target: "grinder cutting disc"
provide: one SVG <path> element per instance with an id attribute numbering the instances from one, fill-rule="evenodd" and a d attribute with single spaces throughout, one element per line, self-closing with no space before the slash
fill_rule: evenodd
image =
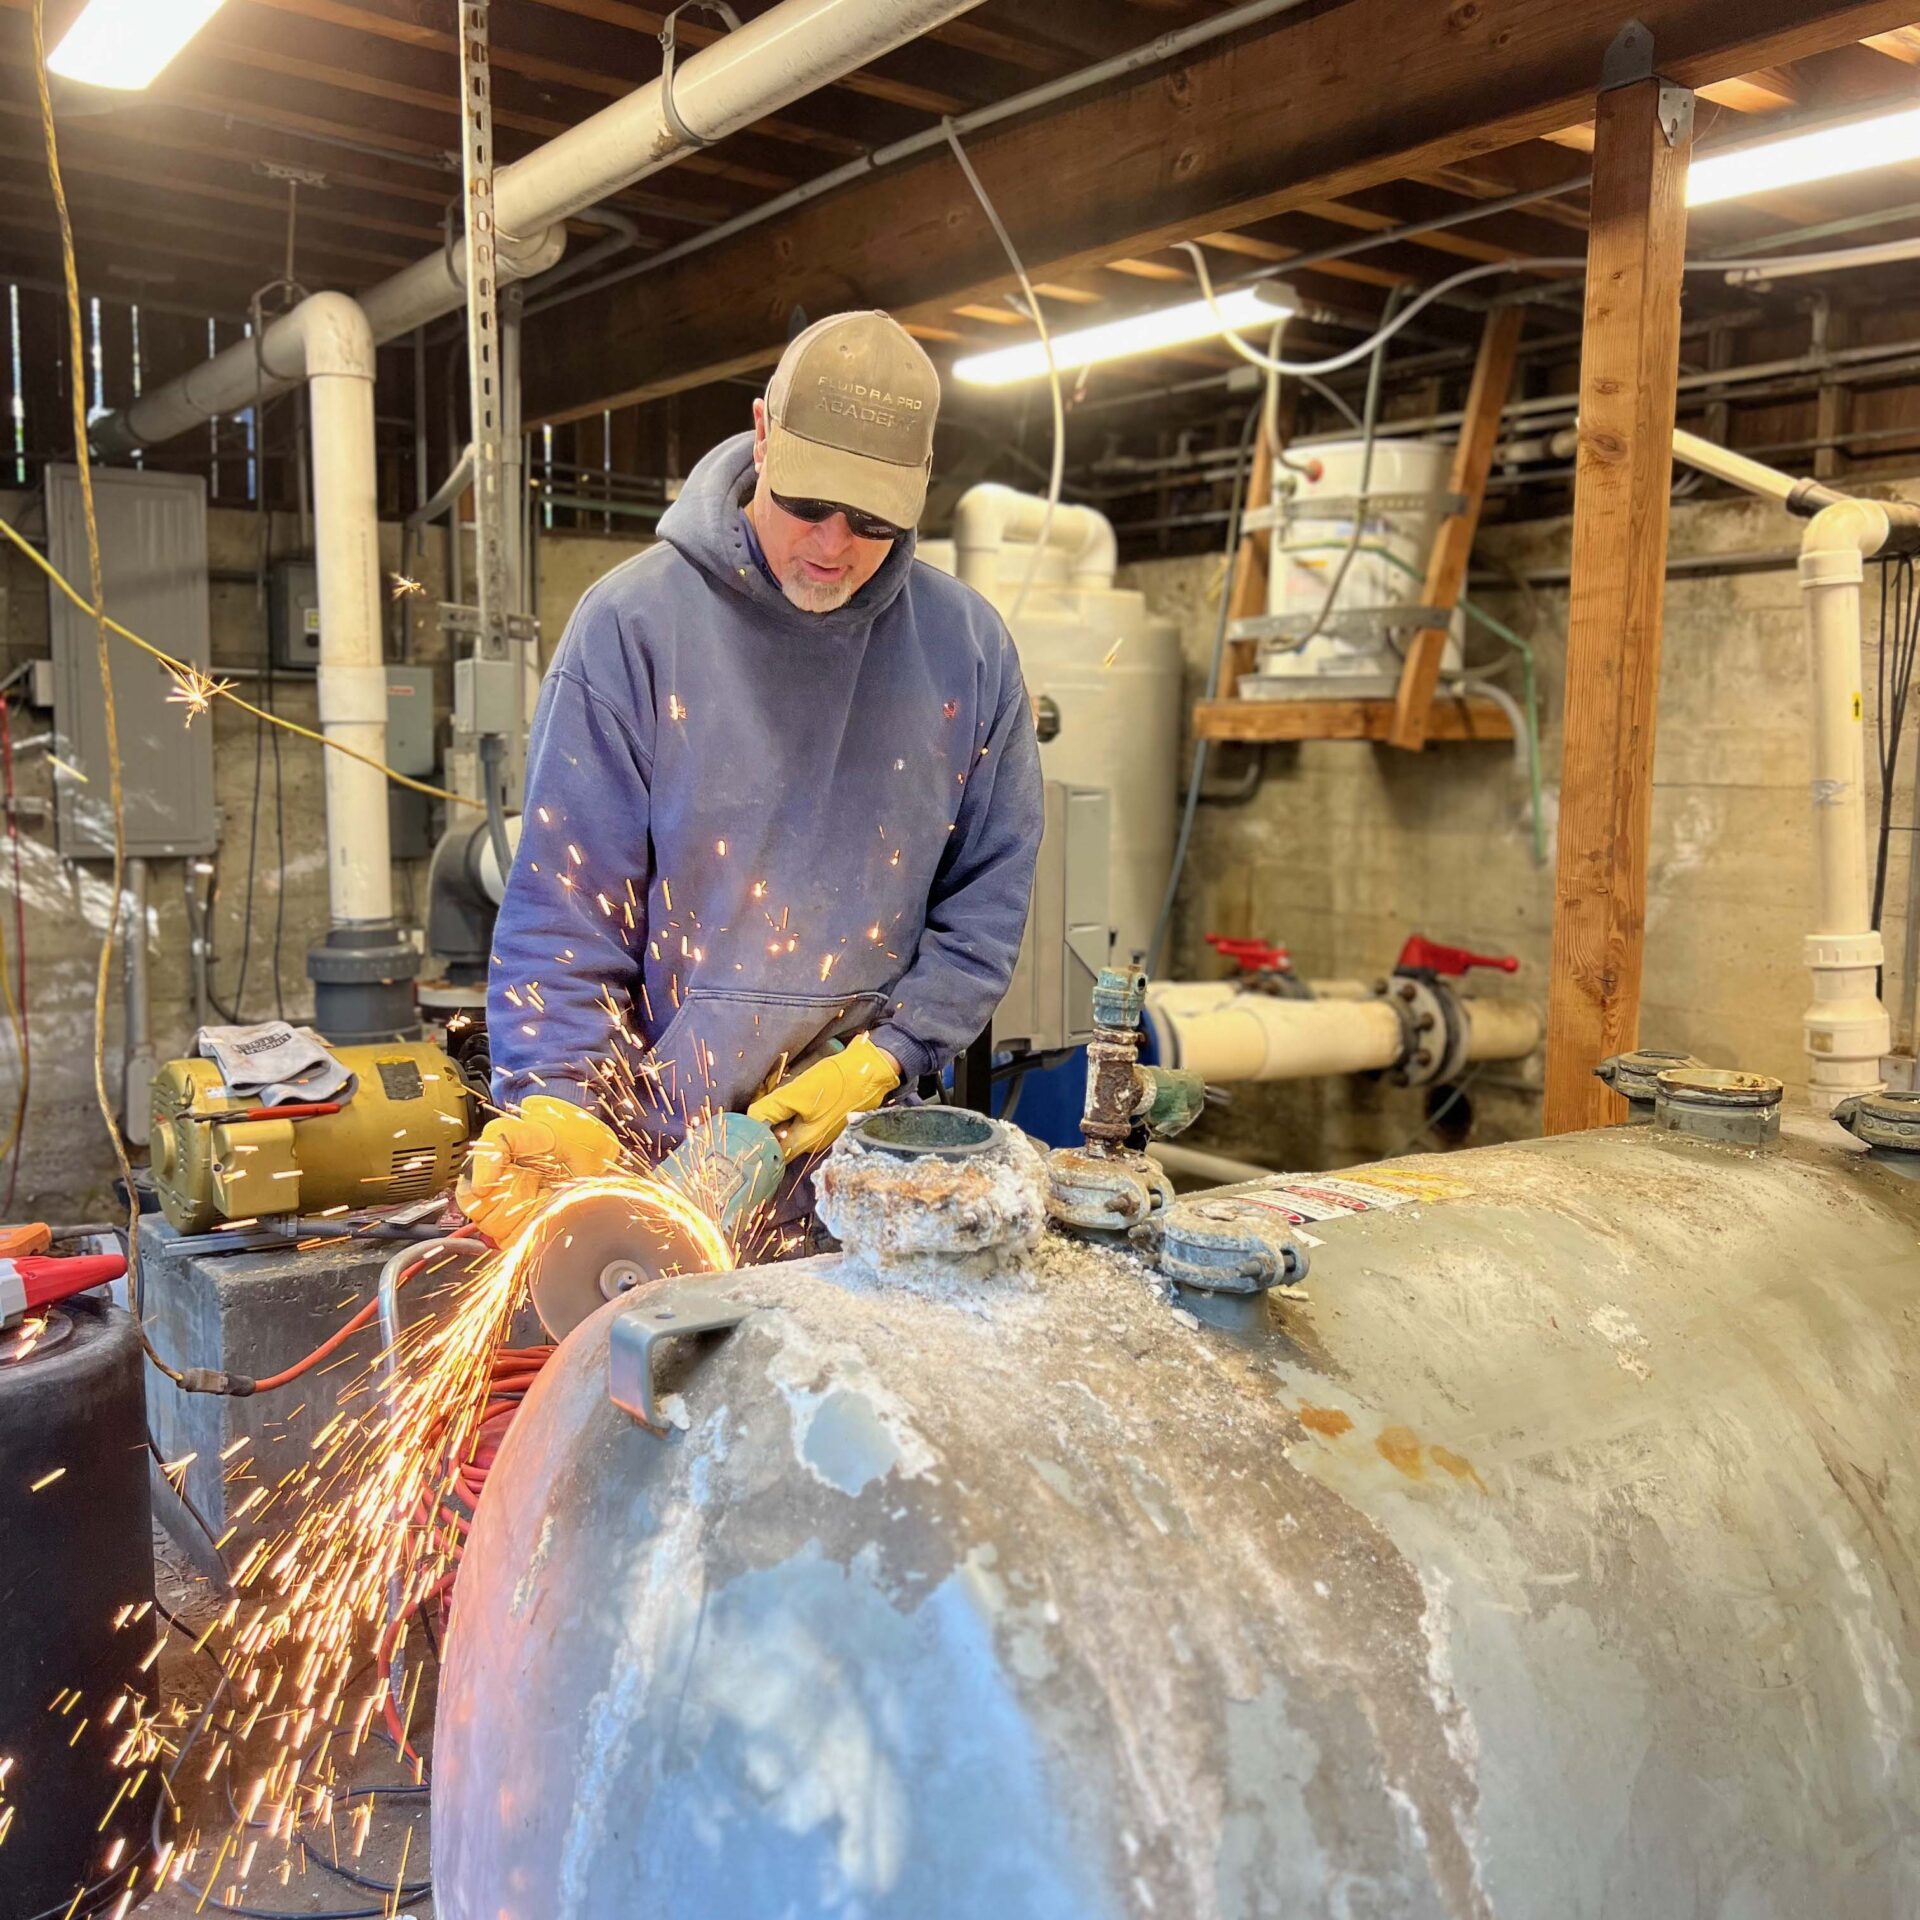
<path id="1" fill-rule="evenodd" d="M 531 1298 L 542 1323 L 553 1340 L 559 1341 L 611 1299 L 649 1280 L 676 1272 L 701 1272 L 710 1265 L 687 1235 L 670 1222 L 644 1211 L 623 1194 L 598 1192 L 570 1201 L 563 1193 L 542 1222 L 544 1238 L 533 1257 L 530 1281 Z"/>

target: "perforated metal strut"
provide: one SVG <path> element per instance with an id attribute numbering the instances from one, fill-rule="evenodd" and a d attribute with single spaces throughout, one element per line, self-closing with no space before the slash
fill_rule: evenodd
<path id="1" fill-rule="evenodd" d="M 505 499 L 503 493 L 502 400 L 494 206 L 495 161 L 492 128 L 488 0 L 460 0 L 462 161 L 465 216 L 463 249 L 467 299 L 467 327 L 473 445 L 477 584 L 477 652 L 482 659 L 506 660 L 509 650 Z"/>

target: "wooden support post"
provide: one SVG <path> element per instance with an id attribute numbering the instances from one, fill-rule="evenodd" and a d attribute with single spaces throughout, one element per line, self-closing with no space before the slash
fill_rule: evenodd
<path id="1" fill-rule="evenodd" d="M 1460 508 L 1440 523 L 1429 558 L 1422 605 L 1452 609 L 1463 591 L 1493 456 L 1500 437 L 1501 415 L 1511 383 L 1526 312 L 1517 305 L 1490 312 L 1484 328 L 1450 475 L 1450 491 L 1460 499 Z M 1448 623 L 1416 633 L 1408 648 L 1398 686 L 1390 745 L 1417 752 L 1424 746 L 1438 678 L 1449 633 Z"/>
<path id="2" fill-rule="evenodd" d="M 1229 595 L 1228 622 L 1266 613 L 1271 532 L 1262 530 L 1247 533 L 1240 541 L 1230 579 L 1222 587 Z M 1245 492 L 1243 511 L 1251 511 L 1271 504 L 1274 454 L 1267 413 L 1263 410 L 1255 441 L 1252 470 Z M 1229 640 L 1220 696 L 1235 698 L 1240 677 L 1256 670 L 1258 645 L 1251 641 Z"/>
<path id="3" fill-rule="evenodd" d="M 1578 461 L 1573 524 L 1563 758 L 1544 1122 L 1548 1134 L 1607 1124 L 1625 1115 L 1623 1103 L 1592 1076 L 1600 1060 L 1638 1044 L 1656 705 L 1676 394 L 1686 183 L 1692 131 L 1691 96 L 1650 77 L 1602 94 L 1598 102 L 1580 386 Z"/>

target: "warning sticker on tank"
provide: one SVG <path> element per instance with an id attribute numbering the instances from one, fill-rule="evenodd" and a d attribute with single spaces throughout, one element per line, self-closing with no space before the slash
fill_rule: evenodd
<path id="1" fill-rule="evenodd" d="M 1435 1175 L 1394 1169 L 1371 1170 L 1364 1179 L 1333 1175 L 1290 1175 L 1240 1191 L 1233 1196 L 1238 1203 L 1279 1213 L 1294 1227 L 1377 1211 L 1389 1211 L 1424 1201 L 1465 1198 L 1468 1190 L 1461 1182 Z"/>

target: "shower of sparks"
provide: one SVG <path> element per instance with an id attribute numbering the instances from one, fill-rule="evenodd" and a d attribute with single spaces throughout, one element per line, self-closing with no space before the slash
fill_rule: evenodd
<path id="1" fill-rule="evenodd" d="M 283 1885 L 303 1867 L 302 1836 L 324 1857 L 357 1856 L 368 1838 L 369 1803 L 347 1804 L 342 1772 L 379 1722 L 417 1780 L 423 1766 L 411 1743 L 423 1668 L 406 1660 L 410 1623 L 449 1598 L 480 1482 L 472 1461 L 489 1457 L 482 1429 L 500 1414 L 498 1366 L 526 1362 L 505 1345 L 539 1259 L 567 1237 L 575 1209 L 616 1195 L 630 1207 L 638 1227 L 688 1247 L 701 1270 L 731 1270 L 736 1254 L 709 1211 L 638 1164 L 567 1184 L 500 1249 L 468 1264 L 448 1251 L 408 1275 L 408 1322 L 393 1347 L 347 1383 L 300 1463 L 265 1474 L 240 1446 L 223 1450 L 233 1507 L 256 1541 L 233 1568 L 233 1594 L 194 1644 L 218 1662 L 225 1679 L 190 1756 L 199 1779 L 225 1782 L 232 1820 L 204 1831 L 188 1827 L 174 1792 L 164 1789 L 162 1850 L 149 1862 L 114 1824 L 146 1826 L 143 1792 L 155 1771 L 178 1772 L 189 1714 L 178 1702 L 159 1710 L 130 1689 L 93 1701 L 66 1687 L 48 1705 L 74 1744 L 91 1725 L 113 1727 L 118 1789 L 99 1824 L 106 1866 L 140 1896 L 191 1874 L 232 1902 L 245 1883 Z M 171 1630 L 145 1603 L 120 1609 L 114 1628 L 155 1639 L 139 1670 L 151 1674 Z M 0 1841 L 12 1823 L 8 1759 L 0 1759 Z M 716 1214 L 725 1186 L 717 1173 L 707 1181 Z M 190 1459 L 165 1462 L 169 1476 L 183 1478 Z"/>
<path id="2" fill-rule="evenodd" d="M 231 690 L 236 683 L 231 680 L 217 679 L 191 664 L 169 660 L 162 663 L 172 683 L 166 696 L 167 702 L 182 705 L 186 710 L 185 724 L 190 727 L 194 718 L 210 711 L 213 700 Z"/>
<path id="3" fill-rule="evenodd" d="M 396 571 L 390 577 L 392 598 L 397 601 L 406 597 L 424 596 L 426 589 L 423 583 Z"/>

